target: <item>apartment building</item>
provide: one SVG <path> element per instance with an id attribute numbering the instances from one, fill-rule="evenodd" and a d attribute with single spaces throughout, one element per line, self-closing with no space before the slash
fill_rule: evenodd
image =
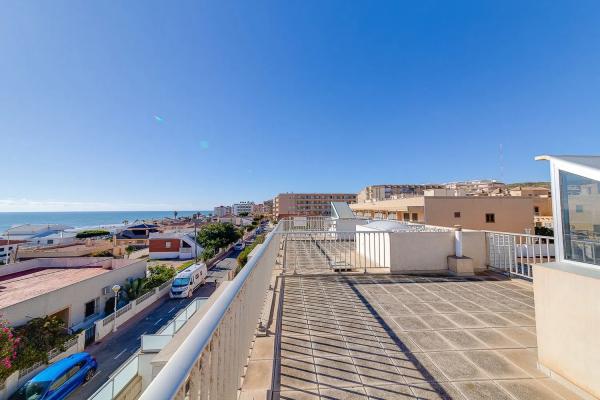
<path id="1" fill-rule="evenodd" d="M 252 213 L 252 209 L 254 205 L 254 202 L 248 201 L 244 202 L 241 202 L 233 204 L 231 208 L 232 208 L 232 214 L 236 216 L 238 216 L 241 214 L 246 214 L 248 215 Z"/>
<path id="2" fill-rule="evenodd" d="M 230 206 L 225 206 L 221 205 L 221 206 L 214 207 L 213 214 L 216 217 L 221 217 L 232 214 L 232 207 Z"/>
<path id="3" fill-rule="evenodd" d="M 373 203 L 357 204 L 349 205 L 358 216 L 374 218 L 409 221 L 431 225 L 451 227 L 455 225 L 460 225 L 468 229 L 497 231 L 521 233 L 528 231 L 532 232 L 534 227 L 534 210 L 533 199 L 520 197 L 457 196 L 419 196 L 410 198 L 386 200 Z"/>
<path id="4" fill-rule="evenodd" d="M 0 264 L 8 264 L 10 261 L 13 254 L 17 251 L 17 247 L 19 244 L 26 243 L 26 241 L 20 240 L 12 240 L 0 239 Z"/>
<path id="5" fill-rule="evenodd" d="M 283 193 L 277 195 L 273 201 L 273 215 L 275 219 L 279 219 L 291 216 L 331 216 L 331 203 L 336 202 L 355 203 L 358 195 L 350 193 Z"/>
<path id="6" fill-rule="evenodd" d="M 374 201 L 378 201 L 402 197 L 423 195 L 425 190 L 430 189 L 443 188 L 444 186 L 440 184 L 383 184 L 381 185 L 370 185 L 361 190 L 357 195 L 357 203 L 362 203 Z"/>

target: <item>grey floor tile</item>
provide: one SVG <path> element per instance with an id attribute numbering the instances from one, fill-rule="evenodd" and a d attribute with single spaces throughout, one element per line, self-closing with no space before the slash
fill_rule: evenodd
<path id="1" fill-rule="evenodd" d="M 332 388 L 325 386 L 320 387 L 321 400 L 368 400 L 368 397 L 364 388 L 361 387 Z"/>
<path id="2" fill-rule="evenodd" d="M 426 382 L 428 383 L 420 383 L 411 386 L 411 389 L 418 400 L 463 400 L 464 398 L 456 388 L 451 383 Z"/>
<path id="3" fill-rule="evenodd" d="M 434 331 L 422 331 L 418 332 L 409 332 L 408 335 L 424 352 L 433 351 L 449 350 L 453 349 L 452 345 L 448 342 L 438 333 Z"/>
<path id="4" fill-rule="evenodd" d="M 315 390 L 300 390 L 288 391 L 274 392 L 274 400 L 319 400 L 320 398 L 318 390 L 314 389 Z"/>
<path id="5" fill-rule="evenodd" d="M 474 318 L 468 314 L 464 313 L 452 313 L 450 314 L 446 314 L 446 318 L 447 317 L 458 326 L 464 328 L 472 328 L 485 327 L 485 324 L 477 319 Z"/>
<path id="6" fill-rule="evenodd" d="M 531 379 L 527 380 L 504 380 L 496 382 L 515 398 L 519 400 L 563 400 L 560 396 L 552 392 L 551 390 L 535 380 Z"/>
<path id="7" fill-rule="evenodd" d="M 428 314 L 424 315 L 419 316 L 430 328 L 435 330 L 440 329 L 458 329 L 457 325 L 455 324 L 442 314 Z"/>
<path id="8" fill-rule="evenodd" d="M 349 387 L 363 385 L 351 358 L 349 357 L 345 357 L 333 358 L 329 357 L 327 358 L 315 358 L 316 371 L 319 384 L 323 384 L 330 385 L 334 387 Z"/>
<path id="9" fill-rule="evenodd" d="M 478 339 L 491 349 L 508 348 L 518 348 L 525 347 L 510 339 L 506 336 L 501 333 L 498 329 L 494 328 L 487 328 L 483 329 L 470 329 L 469 333 Z"/>
<path id="10" fill-rule="evenodd" d="M 487 346 L 482 342 L 469 333 L 472 330 L 466 329 L 462 330 L 444 330 L 438 331 L 438 334 L 442 336 L 446 340 L 456 349 L 460 350 L 487 349 Z"/>
<path id="11" fill-rule="evenodd" d="M 388 385 L 376 387 L 368 386 L 366 388 L 366 392 L 370 400 L 380 400 L 413 399 L 415 398 L 409 386 L 405 384 L 395 384 L 391 385 Z"/>
<path id="12" fill-rule="evenodd" d="M 477 382 L 454 382 L 454 384 L 467 400 L 514 400 L 506 391 L 492 381 L 481 381 Z"/>
<path id="13" fill-rule="evenodd" d="M 403 330 L 407 331 L 426 330 L 430 329 L 429 326 L 424 323 L 419 317 L 415 316 L 401 316 L 393 318 L 393 319 L 399 327 Z"/>
<path id="14" fill-rule="evenodd" d="M 281 358 L 281 370 L 280 374 L 281 390 L 313 389 L 317 389 L 318 386 L 313 358 L 299 359 L 291 359 Z"/>
<path id="15" fill-rule="evenodd" d="M 497 352 L 494 350 L 477 350 L 473 351 L 465 351 L 464 354 L 467 358 L 484 371 L 486 372 L 491 379 L 529 378 L 529 376 L 526 372 L 516 366 L 504 358 Z"/>
<path id="16" fill-rule="evenodd" d="M 481 370 L 468 360 L 458 351 L 453 351 L 449 352 L 436 352 L 426 353 L 433 362 L 450 381 L 465 380 L 476 380 L 487 379 L 487 375 Z"/>

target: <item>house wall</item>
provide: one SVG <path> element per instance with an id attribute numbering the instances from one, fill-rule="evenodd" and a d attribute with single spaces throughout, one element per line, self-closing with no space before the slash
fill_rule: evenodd
<path id="1" fill-rule="evenodd" d="M 152 238 L 149 242 L 149 247 L 150 253 L 159 252 L 179 252 L 181 245 L 181 240 L 177 238 L 170 239 L 156 238 Z M 170 247 L 167 247 L 168 242 L 170 245 Z"/>
<path id="2" fill-rule="evenodd" d="M 535 265 L 534 291 L 538 355 L 539 363 L 548 373 L 562 378 L 596 397 L 600 397 L 600 348 L 598 344 L 600 329 L 600 303 L 597 296 L 600 291 L 600 271 L 590 268 L 575 266 L 569 263 L 549 263 Z"/>
<path id="3" fill-rule="evenodd" d="M 533 233 L 534 223 L 533 199 L 529 198 L 509 197 L 425 197 L 425 223 L 430 225 L 449 226 L 459 225 L 467 229 L 522 233 L 529 228 Z M 495 217 L 495 223 L 486 223 L 486 213 L 493 213 Z M 454 218 L 454 212 L 460 212 L 460 218 Z"/>
<path id="4" fill-rule="evenodd" d="M 146 261 L 138 261 L 129 265 L 109 271 L 103 274 L 27 300 L 0 310 L 0 314 L 9 321 L 12 326 L 18 326 L 24 324 L 32 317 L 42 317 L 56 313 L 68 308 L 68 327 L 74 326 L 84 321 L 85 317 L 85 303 L 95 299 L 99 297 L 99 311 L 103 312 L 105 303 L 113 294 L 102 295 L 102 288 L 116 284 L 122 284 L 129 278 L 145 277 L 146 273 Z M 47 262 L 52 260 L 44 260 L 44 266 L 48 268 Z M 65 260 L 54 260 L 64 264 Z M 35 264 L 30 268 L 36 268 Z M 40 261 L 36 259 L 30 261 Z M 10 264 L 13 266 L 18 264 Z"/>

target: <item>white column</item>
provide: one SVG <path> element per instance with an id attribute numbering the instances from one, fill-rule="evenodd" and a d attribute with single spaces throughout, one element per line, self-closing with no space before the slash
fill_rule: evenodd
<path id="1" fill-rule="evenodd" d="M 456 258 L 463 257 L 463 237 L 462 226 L 458 225 L 454 225 L 455 250 L 455 254 Z"/>

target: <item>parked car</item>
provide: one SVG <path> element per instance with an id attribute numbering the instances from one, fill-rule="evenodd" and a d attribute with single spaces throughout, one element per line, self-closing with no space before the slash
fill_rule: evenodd
<path id="1" fill-rule="evenodd" d="M 89 381 L 94 375 L 97 369 L 97 362 L 89 353 L 83 352 L 71 355 L 52 364 L 28 381 L 14 394 L 10 398 L 10 400 L 58 400 L 66 398 L 70 393 L 84 383 Z"/>
<path id="2" fill-rule="evenodd" d="M 239 251 L 243 250 L 245 248 L 245 244 L 243 241 L 235 244 L 233 248 L 235 249 L 233 250 Z"/>

